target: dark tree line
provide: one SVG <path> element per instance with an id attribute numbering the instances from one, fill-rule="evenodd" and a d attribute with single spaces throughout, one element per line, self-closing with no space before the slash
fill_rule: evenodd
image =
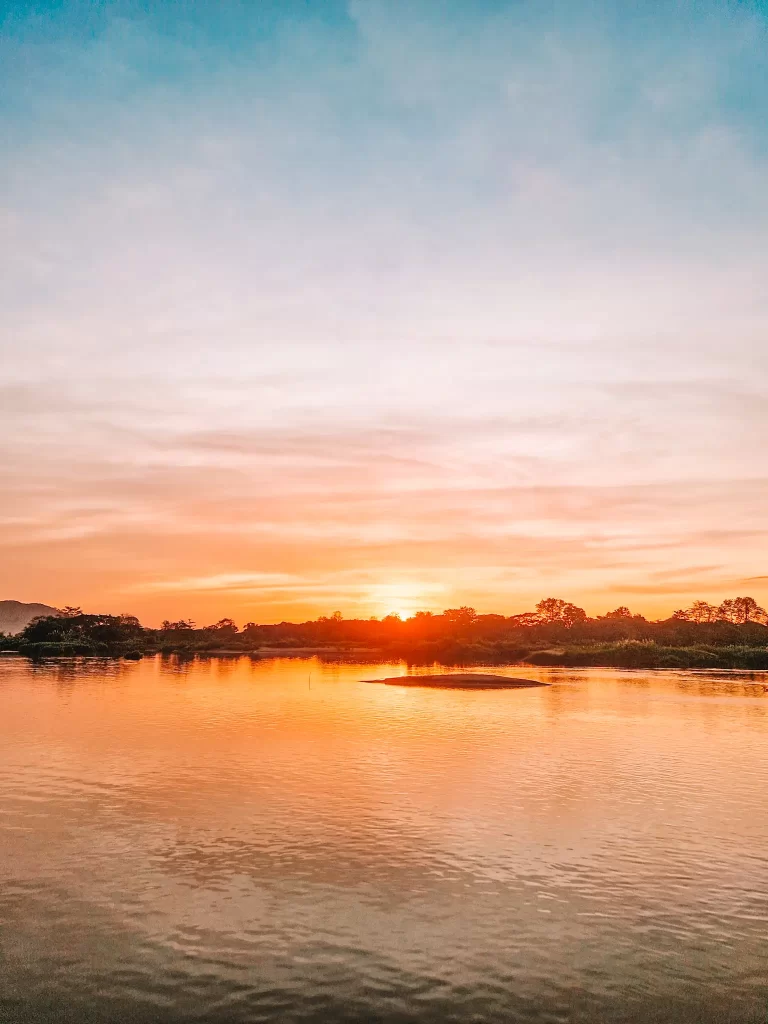
<path id="1" fill-rule="evenodd" d="M 24 630 L 9 642 L 23 653 L 36 654 L 123 654 L 142 653 L 145 647 L 148 632 L 134 615 L 111 615 L 85 614 L 78 608 L 66 607 L 58 615 L 37 618 L 27 625 Z"/>
<path id="2" fill-rule="evenodd" d="M 681 657 L 670 652 L 683 648 L 689 651 L 684 663 L 724 665 L 737 656 L 723 654 L 724 648 L 760 649 L 748 664 L 768 655 L 768 616 L 752 597 L 735 597 L 716 606 L 700 600 L 666 619 L 651 621 L 622 606 L 602 616 L 589 617 L 583 609 L 562 599 L 548 598 L 539 602 L 533 611 L 514 615 L 480 614 L 467 605 L 440 613 L 420 612 L 405 620 L 393 614 L 380 619 L 345 619 L 339 612 L 303 623 L 245 624 L 241 629 L 230 617 L 200 628 L 190 620 L 164 621 L 159 629 L 144 628 L 134 615 L 86 615 L 80 608 L 65 607 L 58 615 L 35 619 L 17 636 L 3 642 L 29 655 L 96 653 L 134 657 L 153 652 L 201 653 L 218 651 L 247 652 L 261 649 L 322 648 L 337 650 L 374 650 L 415 660 L 527 660 L 550 664 L 677 664 Z"/>

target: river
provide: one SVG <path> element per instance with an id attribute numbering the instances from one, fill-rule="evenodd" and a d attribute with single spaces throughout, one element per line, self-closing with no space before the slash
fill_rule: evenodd
<path id="1" fill-rule="evenodd" d="M 34 664 L 4 656 L 0 665 L 0 1021 L 15 1022 L 358 1022 L 766 1022 L 768 977 L 768 678 L 727 673 L 493 668 L 548 681 L 550 686 L 524 690 L 467 691 L 376 685 L 362 680 L 406 672 L 403 664 L 326 663 L 310 659 L 109 662 L 85 659 Z"/>

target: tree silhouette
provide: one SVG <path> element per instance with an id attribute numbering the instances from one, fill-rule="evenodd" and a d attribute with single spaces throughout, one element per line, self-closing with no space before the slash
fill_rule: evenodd
<path id="1" fill-rule="evenodd" d="M 547 624 L 561 623 L 569 628 L 580 622 L 585 621 L 587 617 L 584 609 L 562 599 L 546 598 L 536 604 L 536 613 L 540 622 Z"/>
<path id="2" fill-rule="evenodd" d="M 213 632 L 221 636 L 221 635 L 232 636 L 238 633 L 238 628 L 234 621 L 230 618 L 223 618 L 213 625 L 205 627 L 203 628 L 208 632 Z"/>
<path id="3" fill-rule="evenodd" d="M 612 611 L 608 612 L 605 616 L 606 619 L 618 619 L 631 618 L 632 614 L 630 610 L 627 606 L 620 606 Z"/>
<path id="4" fill-rule="evenodd" d="M 718 608 L 715 606 L 703 600 L 695 600 L 687 610 L 687 616 L 689 620 L 698 623 L 707 623 L 716 622 L 718 615 Z"/>
<path id="5" fill-rule="evenodd" d="M 766 611 L 751 597 L 736 597 L 733 602 L 733 610 L 736 623 L 745 624 L 751 622 L 764 622 L 766 619 Z"/>

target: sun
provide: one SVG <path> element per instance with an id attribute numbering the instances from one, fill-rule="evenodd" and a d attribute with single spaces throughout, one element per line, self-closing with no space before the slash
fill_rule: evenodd
<path id="1" fill-rule="evenodd" d="M 378 616 L 396 615 L 404 621 L 413 617 L 418 609 L 424 606 L 425 597 L 424 589 L 421 585 L 407 581 L 400 580 L 377 583 L 370 587 L 368 596 L 371 605 Z"/>

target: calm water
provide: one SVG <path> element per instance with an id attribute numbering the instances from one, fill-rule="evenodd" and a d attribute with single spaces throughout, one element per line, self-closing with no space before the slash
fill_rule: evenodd
<path id="1" fill-rule="evenodd" d="M 761 678 L 584 670 L 528 670 L 553 684 L 547 689 L 473 692 L 375 686 L 358 680 L 405 671 L 401 665 L 322 664 L 315 660 L 102 663 L 88 660 L 33 667 L 15 657 L 0 659 L 0 1018 L 3 1022 L 520 1021 L 766 1022 L 768 1015 L 768 697 Z"/>

